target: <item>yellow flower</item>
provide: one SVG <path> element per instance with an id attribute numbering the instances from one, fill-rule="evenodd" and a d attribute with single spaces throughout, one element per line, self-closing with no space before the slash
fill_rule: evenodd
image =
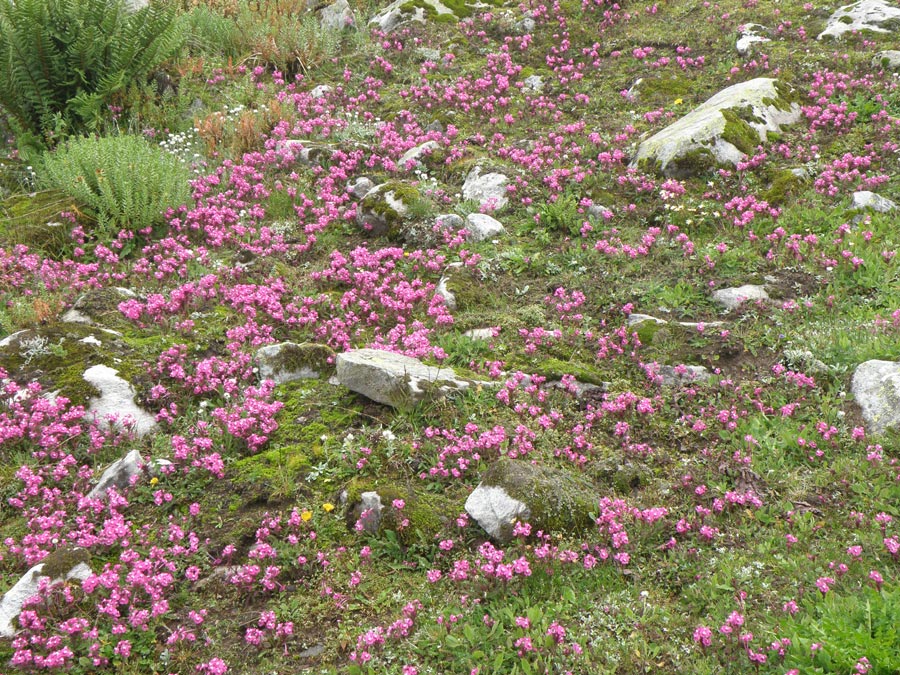
<path id="1" fill-rule="evenodd" d="M 312 512 L 308 510 L 304 510 L 301 514 L 301 517 L 302 521 L 307 522 L 312 519 Z"/>
<path id="2" fill-rule="evenodd" d="M 334 505 L 330 503 L 327 502 L 322 505 L 322 508 L 328 513 L 329 513 L 335 509 Z"/>
<path id="3" fill-rule="evenodd" d="M 680 105 L 683 103 L 683 99 L 682 98 L 678 98 L 674 100 L 674 105 Z"/>
<path id="4" fill-rule="evenodd" d="M 158 484 L 159 480 L 158 478 L 154 476 L 155 477 L 151 478 L 150 483 L 153 487 L 154 486 L 157 484 Z"/>

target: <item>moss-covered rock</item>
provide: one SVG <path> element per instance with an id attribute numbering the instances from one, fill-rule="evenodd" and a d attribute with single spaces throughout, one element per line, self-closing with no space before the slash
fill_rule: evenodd
<path id="1" fill-rule="evenodd" d="M 397 238 L 400 233 L 401 222 L 411 214 L 411 208 L 422 200 L 420 193 L 413 185 L 399 181 L 391 181 L 375 187 L 366 194 L 358 205 L 356 218 L 358 224 L 365 233 L 371 236 L 386 236 L 390 238 Z"/>
<path id="2" fill-rule="evenodd" d="M 335 352 L 329 346 L 319 344 L 285 342 L 260 348 L 256 354 L 256 361 L 261 379 L 272 379 L 277 385 L 300 379 L 329 377 L 334 371 Z"/>
<path id="3" fill-rule="evenodd" d="M 407 545 L 420 541 L 432 541 L 459 509 L 448 498 L 432 493 L 417 492 L 411 487 L 369 479 L 354 479 L 345 488 L 343 496 L 346 505 L 345 518 L 347 528 L 353 530 L 362 516 L 366 531 L 378 535 L 388 530 L 396 532 L 400 542 Z M 374 507 L 378 512 L 377 517 L 364 515 L 365 509 L 372 509 L 375 502 L 381 506 Z M 403 500 L 403 509 L 397 509 L 394 505 L 396 500 Z"/>
<path id="4" fill-rule="evenodd" d="M 589 528 L 593 522 L 591 515 L 597 509 L 598 495 L 593 486 L 579 474 L 502 457 L 487 470 L 478 486 L 467 499 L 465 506 L 467 513 L 480 524 L 490 536 L 503 543 L 512 537 L 513 527 L 517 521 L 529 522 L 533 530 L 547 533 L 578 532 Z"/>
<path id="5" fill-rule="evenodd" d="M 124 379 L 128 380 L 142 372 L 141 362 L 123 339 L 115 333 L 81 323 L 58 322 L 17 332 L 0 341 L 0 367 L 7 371 L 11 379 L 21 383 L 36 381 L 40 382 L 45 391 L 54 391 L 70 400 L 74 405 L 87 405 L 92 398 L 100 396 L 101 392 L 82 377 L 86 370 L 93 366 L 104 365 L 115 367 Z"/>

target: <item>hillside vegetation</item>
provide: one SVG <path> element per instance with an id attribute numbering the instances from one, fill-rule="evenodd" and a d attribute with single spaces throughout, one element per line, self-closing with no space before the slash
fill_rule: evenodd
<path id="1" fill-rule="evenodd" d="M 302 0 L 154 0 L 144 9 L 106 0 L 0 0 L 0 595 L 0 671 L 9 673 L 490 675 L 688 673 L 888 675 L 900 671 L 900 465 L 900 217 L 900 3 L 875 0 L 848 6 L 791 0 L 562 0 L 524 3 L 412 0 L 391 6 L 363 0 L 309 6 Z"/>

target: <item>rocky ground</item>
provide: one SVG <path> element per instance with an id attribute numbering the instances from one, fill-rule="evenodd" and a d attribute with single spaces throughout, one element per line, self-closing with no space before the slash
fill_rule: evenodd
<path id="1" fill-rule="evenodd" d="M 236 61 L 211 44 L 166 66 L 178 88 L 128 111 L 132 126 L 191 168 L 190 197 L 167 212 L 164 228 L 100 227 L 75 200 L 39 188 L 41 167 L 4 192 L 0 218 L 0 654 L 4 672 L 241 673 L 890 673 L 900 670 L 898 562 L 900 503 L 900 276 L 897 268 L 900 136 L 900 3 L 866 0 L 842 7 L 814 2 L 585 1 L 511 4 L 399 0 L 388 7 L 342 1 L 310 13 L 316 41 L 290 73 L 254 53 Z"/>

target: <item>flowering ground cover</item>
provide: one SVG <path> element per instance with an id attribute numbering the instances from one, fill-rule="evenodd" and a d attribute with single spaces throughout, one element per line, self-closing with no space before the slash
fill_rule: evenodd
<path id="1" fill-rule="evenodd" d="M 896 24 L 819 39 L 836 7 L 817 2 L 566 0 L 549 3 L 432 5 L 406 3 L 425 18 L 386 28 L 368 22 L 384 5 L 352 1 L 337 27 L 303 4 L 262 1 L 177 6 L 185 40 L 150 80 L 114 92 L 88 137 L 66 144 L 63 120 L 37 143 L 7 114 L 0 191 L 0 594 L 42 562 L 42 580 L 0 638 L 3 673 L 504 673 L 896 673 L 900 663 L 895 617 L 900 609 L 900 470 L 891 401 L 874 417 L 854 399 L 854 375 L 864 362 L 900 360 L 899 212 L 900 80 L 884 52 L 897 44 Z M 694 151 L 666 176 L 661 164 L 632 162 L 639 145 L 728 87 L 758 78 L 777 79 L 780 110 L 799 119 L 759 136 L 753 109 L 728 116 L 721 134 L 741 155 L 731 164 Z M 339 354 L 361 348 L 385 350 L 454 369 L 471 387 L 396 407 L 375 403 L 331 378 Z M 492 537 L 466 507 L 472 491 L 514 465 L 571 486 L 584 513 L 532 509 Z M 82 372 L 100 365 L 115 369 L 156 426 L 92 413 L 103 390 Z M 317 347 L 272 372 L 311 370 L 311 378 L 263 377 L 259 349 L 286 342 Z M 104 493 L 92 492 L 105 468 L 134 449 L 142 469 Z M 724 305 L 717 290 L 763 287 L 758 299 Z M 167 210 L 139 206 L 148 187 L 164 184 Z M 501 192 L 485 197 L 469 188 L 478 175 L 496 175 Z M 472 235 L 481 212 L 503 225 L 485 239 Z M 735 45 L 750 23 L 761 39 L 739 53 Z M 107 150 L 95 139 L 128 138 L 128 150 Z M 83 579 L 62 579 L 79 562 L 91 568 Z"/>

